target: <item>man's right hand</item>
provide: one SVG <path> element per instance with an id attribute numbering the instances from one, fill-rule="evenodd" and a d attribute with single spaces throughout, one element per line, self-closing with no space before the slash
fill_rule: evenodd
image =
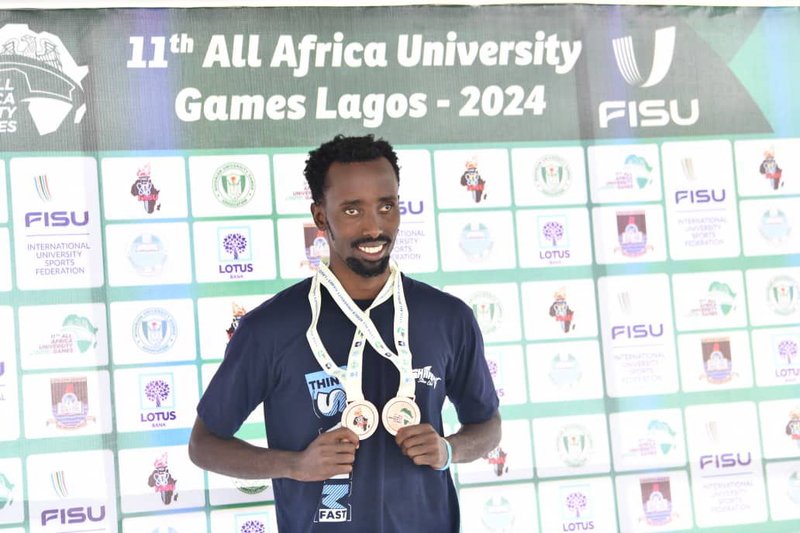
<path id="1" fill-rule="evenodd" d="M 209 431 L 201 419 L 197 417 L 190 438 L 188 450 L 191 461 L 201 468 L 227 476 L 245 479 L 288 478 L 300 481 L 321 481 L 337 475 L 349 474 L 352 470 L 355 459 L 355 452 L 359 445 L 359 439 L 352 430 L 341 428 L 324 433 L 315 438 L 304 451 L 292 451 L 258 447 L 235 437 L 222 438 Z"/>
<path id="2" fill-rule="evenodd" d="M 349 474 L 352 470 L 355 459 L 355 453 L 359 446 L 358 436 L 350 429 L 342 427 L 338 429 L 320 434 L 305 450 L 298 454 L 292 478 L 299 481 L 318 481 L 325 480 L 338 475 Z"/>

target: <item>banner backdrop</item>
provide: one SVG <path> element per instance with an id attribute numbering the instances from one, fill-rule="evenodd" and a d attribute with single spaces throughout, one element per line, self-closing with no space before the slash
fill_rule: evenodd
<path id="1" fill-rule="evenodd" d="M 186 445 L 198 398 L 218 365 L 239 318 L 269 296 L 310 274 L 328 252 L 309 215 L 310 194 L 301 175 L 307 151 L 338 133 L 383 135 L 400 149 L 402 223 L 394 255 L 405 272 L 458 296 L 472 307 L 485 337 L 487 361 L 502 403 L 503 440 L 486 458 L 454 467 L 465 532 L 660 531 L 787 532 L 800 530 L 800 110 L 800 11 L 793 9 L 530 6 L 494 7 L 159 9 L 0 12 L 0 528 L 1 532 L 275 532 L 271 480 L 248 482 L 202 472 L 189 462 Z M 341 384 L 321 373 L 308 399 L 316 404 L 341 394 Z M 262 414 L 255 411 L 238 436 L 266 446 Z M 434 388 L 440 379 L 431 368 L 414 368 L 417 381 Z M 346 509 L 317 520 L 348 520 Z M 458 428 L 452 408 L 446 408 L 450 432 Z"/>

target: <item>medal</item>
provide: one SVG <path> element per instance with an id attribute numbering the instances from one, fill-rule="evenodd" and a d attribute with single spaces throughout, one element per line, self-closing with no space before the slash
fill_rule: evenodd
<path id="1" fill-rule="evenodd" d="M 419 408 L 412 398 L 400 397 L 398 396 L 391 399 L 383 408 L 381 420 L 386 431 L 392 435 L 396 435 L 400 428 L 410 425 L 420 424 L 421 416 Z"/>
<path id="2" fill-rule="evenodd" d="M 342 425 L 352 430 L 358 437 L 361 440 L 368 438 L 374 433 L 378 425 L 378 412 L 376 407 L 370 402 L 366 400 L 349 402 L 342 413 Z"/>
<path id="3" fill-rule="evenodd" d="M 327 266 L 321 263 L 311 282 L 309 295 L 312 317 L 306 336 L 313 353 L 321 367 L 330 375 L 338 379 L 343 384 L 348 402 L 342 414 L 342 425 L 351 429 L 362 439 L 366 439 L 374 433 L 378 423 L 378 412 L 374 404 L 365 399 L 361 386 L 361 376 L 364 348 L 368 342 L 378 354 L 391 361 L 400 373 L 400 381 L 396 396 L 385 405 L 381 419 L 388 432 L 394 436 L 402 426 L 420 423 L 420 410 L 414 402 L 415 385 L 408 339 L 408 315 L 401 277 L 396 265 L 392 262 L 390 274 L 385 284 L 368 309 L 363 310 L 353 301 Z M 321 309 L 321 286 L 324 286 L 340 309 L 357 328 L 349 351 L 346 370 L 337 366 L 325 348 L 317 330 Z M 371 310 L 389 299 L 393 298 L 394 310 L 394 321 L 393 326 L 396 352 L 391 350 L 386 344 L 369 316 Z"/>

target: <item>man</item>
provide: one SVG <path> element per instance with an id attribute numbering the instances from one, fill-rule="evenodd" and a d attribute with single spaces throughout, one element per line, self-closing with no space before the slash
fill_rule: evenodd
<path id="1" fill-rule="evenodd" d="M 501 437 L 498 401 L 484 357 L 481 334 L 470 309 L 457 298 L 399 274 L 389 257 L 399 229 L 399 171 L 396 154 L 388 143 L 371 137 L 338 137 L 310 153 L 304 172 L 314 199 L 310 209 L 316 226 L 324 233 L 330 248 L 330 266 L 321 265 L 316 275 L 283 291 L 243 317 L 228 346 L 224 360 L 200 402 L 189 445 L 190 458 L 202 468 L 238 478 L 273 478 L 279 529 L 289 532 L 331 531 L 388 532 L 458 532 L 459 514 L 456 492 L 448 468 L 451 463 L 476 460 L 497 446 Z M 251 411 L 263 402 L 269 449 L 257 448 L 233 436 Z M 456 408 L 462 427 L 444 439 L 441 411 L 446 394 Z"/>

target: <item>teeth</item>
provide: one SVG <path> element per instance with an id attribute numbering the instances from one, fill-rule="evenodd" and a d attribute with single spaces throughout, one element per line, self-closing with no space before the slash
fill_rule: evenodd
<path id="1" fill-rule="evenodd" d="M 380 245 L 370 247 L 364 246 L 359 247 L 359 249 L 366 253 L 370 254 L 374 254 L 379 252 L 382 250 L 383 246 L 382 244 Z"/>

